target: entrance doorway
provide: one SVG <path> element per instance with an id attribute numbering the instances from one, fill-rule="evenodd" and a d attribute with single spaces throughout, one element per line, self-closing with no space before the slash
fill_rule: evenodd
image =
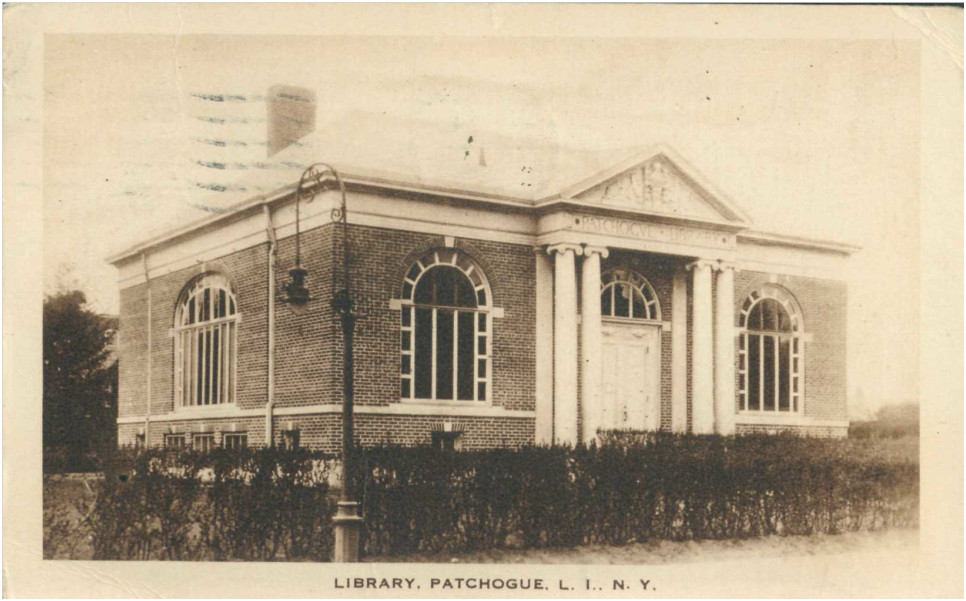
<path id="1" fill-rule="evenodd" d="M 600 427 L 606 429 L 658 430 L 660 426 L 660 384 L 661 346 L 660 326 L 652 324 L 610 323 L 605 321 L 602 328 L 603 357 Z"/>

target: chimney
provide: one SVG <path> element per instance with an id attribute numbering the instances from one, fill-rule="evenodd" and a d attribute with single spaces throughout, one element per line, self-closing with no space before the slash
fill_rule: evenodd
<path id="1" fill-rule="evenodd" d="M 267 115 L 267 155 L 269 158 L 315 130 L 316 106 L 316 93 L 310 89 L 286 85 L 277 85 L 270 88 L 266 97 Z"/>

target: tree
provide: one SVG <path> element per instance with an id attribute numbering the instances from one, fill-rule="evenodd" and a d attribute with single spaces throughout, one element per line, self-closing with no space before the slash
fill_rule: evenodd
<path id="1" fill-rule="evenodd" d="M 116 318 L 102 316 L 88 309 L 84 293 L 77 290 L 58 292 L 45 298 L 43 320 L 43 440 L 45 455 L 45 471 L 64 469 L 69 471 L 86 470 L 98 467 L 91 464 L 91 459 L 101 455 L 116 445 L 117 385 L 117 363 L 113 357 L 112 347 L 117 325 Z"/>

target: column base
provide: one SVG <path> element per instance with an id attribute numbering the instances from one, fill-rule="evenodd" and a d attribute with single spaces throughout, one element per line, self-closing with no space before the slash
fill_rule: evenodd
<path id="1" fill-rule="evenodd" d="M 332 562 L 337 563 L 358 563 L 359 555 L 361 539 L 361 532 L 364 520 L 359 514 L 360 502 L 339 501 L 336 514 L 332 519 L 335 541 Z"/>

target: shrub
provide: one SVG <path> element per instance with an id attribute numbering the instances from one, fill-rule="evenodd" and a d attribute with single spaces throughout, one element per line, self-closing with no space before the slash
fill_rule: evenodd
<path id="1" fill-rule="evenodd" d="M 80 559 L 87 549 L 88 522 L 93 506 L 93 499 L 86 493 L 90 490 L 88 484 L 81 480 L 55 480 L 45 477 L 43 487 L 43 555 L 45 559 Z"/>
<path id="2" fill-rule="evenodd" d="M 366 553 L 384 555 L 469 551 L 487 548 L 570 546 L 585 544 L 616 544 L 653 539 L 683 540 L 737 538 L 771 535 L 802 535 L 918 525 L 918 464 L 895 455 L 880 456 L 866 442 L 763 435 L 732 438 L 625 432 L 604 434 L 601 447 L 549 447 L 446 453 L 420 448 L 373 449 L 365 452 L 365 493 Z"/>
<path id="3" fill-rule="evenodd" d="M 918 525 L 919 472 L 916 457 L 897 441 L 828 440 L 781 436 L 720 437 L 621 432 L 604 434 L 601 446 L 545 447 L 448 452 L 425 448 L 385 447 L 363 450 L 355 463 L 364 510 L 363 554 L 400 555 L 508 548 L 572 547 L 583 544 L 622 544 L 653 539 L 687 540 L 816 534 Z M 336 501 L 328 486 L 333 457 L 319 453 L 265 449 L 201 453 L 154 450 L 124 455 L 115 464 L 125 480 L 105 479 L 85 523 L 96 559 L 252 560 L 330 560 L 333 539 L 331 525 Z M 50 515 L 51 536 L 67 527 L 58 516 Z"/>
<path id="4" fill-rule="evenodd" d="M 137 454 L 124 481 L 104 481 L 90 520 L 94 559 L 252 560 L 301 559 L 328 560 L 332 546 L 330 522 L 334 507 L 329 491 L 328 474 L 320 458 L 304 451 L 249 450 L 229 451 L 219 449 L 209 454 L 152 450 Z"/>

